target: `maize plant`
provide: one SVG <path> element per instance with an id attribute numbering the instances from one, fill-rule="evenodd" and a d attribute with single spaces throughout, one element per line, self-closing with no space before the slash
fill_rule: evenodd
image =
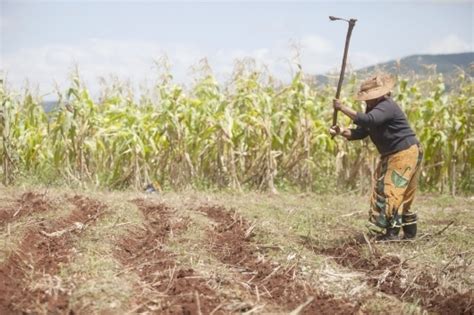
<path id="1" fill-rule="evenodd" d="M 1 176 L 4 185 L 28 177 L 44 183 L 88 184 L 116 189 L 130 187 L 141 188 L 152 182 L 171 189 L 187 188 L 256 189 L 275 191 L 279 189 L 296 189 L 302 191 L 328 191 L 340 184 L 350 191 L 367 192 L 378 156 L 370 140 L 348 142 L 338 138 L 332 140 L 327 131 L 331 120 L 334 86 L 323 87 L 311 85 L 300 70 L 288 84 L 278 84 L 266 73 L 244 66 L 234 74 L 231 84 L 220 85 L 209 71 L 200 76 L 189 90 L 173 82 L 170 73 L 165 73 L 152 89 L 137 97 L 126 85 L 116 81 L 105 83 L 100 100 L 93 100 L 76 71 L 72 77 L 70 89 L 61 94 L 57 108 L 45 114 L 41 99 L 26 90 L 22 95 L 17 91 L 8 91 L 2 80 L 0 87 Z M 472 193 L 474 189 L 473 167 L 474 161 L 473 136 L 474 110 L 472 77 L 461 73 L 448 90 L 445 79 L 439 75 L 426 79 L 400 77 L 393 96 L 406 113 L 423 146 L 425 156 L 421 184 L 422 190 L 449 193 Z M 350 96 L 358 87 L 359 83 L 354 75 L 348 79 L 343 91 L 344 101 L 358 110 L 363 110 L 363 105 L 352 101 Z M 341 116 L 339 124 L 350 125 L 350 119 Z"/>
<path id="2" fill-rule="evenodd" d="M 10 122 L 12 114 L 12 103 L 10 97 L 5 90 L 4 81 L 0 79 L 0 99 L 1 103 L 0 112 L 0 131 L 2 142 L 0 148 L 1 155 L 2 161 L 2 181 L 4 185 L 8 185 L 13 179 L 13 149 L 11 143 L 11 131 Z"/>

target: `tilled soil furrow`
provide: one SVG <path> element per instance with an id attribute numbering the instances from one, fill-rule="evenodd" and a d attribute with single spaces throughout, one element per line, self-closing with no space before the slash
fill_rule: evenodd
<path id="1" fill-rule="evenodd" d="M 208 231 L 208 237 L 211 244 L 210 249 L 217 259 L 235 269 L 240 271 L 240 278 L 251 287 L 258 299 L 262 299 L 268 303 L 276 306 L 283 311 L 289 311 L 294 310 L 300 306 L 305 305 L 300 314 L 351 314 L 357 312 L 359 306 L 342 299 L 337 299 L 332 295 L 320 292 L 312 286 L 297 278 L 295 274 L 295 269 L 286 270 L 280 266 L 274 264 L 258 255 L 258 250 L 251 242 L 252 226 L 241 217 L 228 211 L 221 207 L 211 206 L 203 206 L 196 210 L 204 213 L 217 223 L 214 229 Z"/>
<path id="2" fill-rule="evenodd" d="M 52 202 L 48 200 L 45 194 L 40 194 L 33 192 L 24 193 L 18 198 L 12 202 L 12 205 L 0 209 L 0 226 L 2 226 L 12 222 L 22 217 L 30 215 L 34 213 L 45 212 L 45 211 L 54 209 Z"/>
<path id="3" fill-rule="evenodd" d="M 165 249 L 165 244 L 172 233 L 183 231 L 187 227 L 187 222 L 171 222 L 172 210 L 163 204 L 157 204 L 141 200 L 133 200 L 145 217 L 144 230 L 138 230 L 130 231 L 119 243 L 119 248 L 116 253 L 118 260 L 128 269 L 136 272 L 145 286 L 141 293 L 137 293 L 135 312 L 151 312 L 161 314 L 208 314 L 217 309 L 221 303 L 221 299 L 207 283 L 206 279 L 202 278 L 191 268 L 179 265 L 173 253 Z"/>
<path id="4" fill-rule="evenodd" d="M 429 311 L 442 314 L 472 314 L 474 311 L 474 296 L 473 291 L 462 293 L 453 288 L 442 288 L 436 279 L 426 270 L 422 270 L 418 272 L 411 267 L 407 261 L 402 261 L 398 256 L 383 255 L 375 248 L 364 253 L 365 240 L 351 240 L 340 246 L 327 248 L 310 248 L 317 254 L 332 257 L 337 264 L 366 274 L 367 279 L 367 283 L 371 286 L 384 293 L 398 298 L 405 301 L 417 302 L 423 307 Z M 305 243 L 309 248 L 309 243 Z"/>
<path id="5" fill-rule="evenodd" d="M 82 232 L 102 214 L 105 207 L 102 203 L 85 197 L 77 196 L 68 199 L 76 207 L 69 216 L 46 223 L 42 222 L 39 226 L 28 229 L 17 249 L 13 251 L 4 263 L 0 267 L 0 314 L 33 313 L 63 314 L 69 312 L 69 305 L 68 292 L 72 289 L 73 283 L 63 283 L 58 274 L 61 264 L 66 264 L 71 260 L 74 254 L 74 246 L 73 235 Z"/>

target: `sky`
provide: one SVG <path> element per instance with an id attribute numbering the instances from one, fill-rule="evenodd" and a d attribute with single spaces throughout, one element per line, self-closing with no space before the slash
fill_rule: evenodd
<path id="1" fill-rule="evenodd" d="M 19 89 L 27 84 L 38 89 L 47 98 L 53 96 L 55 87 L 66 88 L 73 69 L 77 64 L 82 79 L 92 91 L 99 91 L 99 77 L 110 78 L 111 74 L 122 80 L 130 80 L 135 86 L 153 81 L 158 75 L 156 61 L 168 59 L 175 82 L 189 84 L 195 76 L 193 70 L 202 58 L 206 58 L 216 77 L 223 82 L 230 78 L 236 59 L 253 58 L 259 66 L 264 66 L 276 77 L 283 81 L 288 81 L 299 63 L 307 74 L 318 74 L 335 71 L 340 67 L 348 23 L 328 20 L 329 15 L 358 19 L 351 40 L 348 63 L 354 69 L 415 54 L 441 54 L 473 51 L 474 1 L 229 1 L 83 1 L 15 1 L 1 0 L 0 72 L 12 88 Z"/>

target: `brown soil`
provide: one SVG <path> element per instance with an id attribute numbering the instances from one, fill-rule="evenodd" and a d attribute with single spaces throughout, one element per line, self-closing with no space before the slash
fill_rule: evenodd
<path id="1" fill-rule="evenodd" d="M 472 314 L 474 310 L 474 295 L 472 290 L 463 294 L 452 288 L 446 289 L 441 287 L 436 279 L 426 270 L 420 271 L 417 275 L 415 270 L 405 261 L 401 261 L 399 257 L 386 255 L 383 255 L 374 247 L 372 254 L 365 242 L 359 239 L 346 242 L 339 246 L 320 249 L 312 248 L 316 253 L 330 256 L 340 265 L 365 273 L 367 277 L 368 284 L 387 294 L 395 296 L 403 300 L 414 302 L 418 302 L 421 306 L 430 311 L 442 314 Z M 407 271 L 409 271 L 411 278 L 407 278 Z"/>
<path id="2" fill-rule="evenodd" d="M 30 215 L 36 212 L 43 212 L 54 208 L 52 204 L 46 197 L 44 194 L 40 194 L 33 192 L 27 192 L 22 194 L 19 198 L 14 201 L 12 206 L 5 208 L 0 208 L 0 226 L 4 225 L 13 221 L 21 217 Z"/>
<path id="3" fill-rule="evenodd" d="M 258 257 L 258 251 L 251 241 L 251 225 L 242 218 L 220 207 L 210 206 L 203 206 L 196 210 L 206 214 L 217 223 L 214 229 L 208 232 L 210 248 L 216 258 L 224 263 L 241 271 L 242 280 L 252 287 L 253 293 L 259 292 L 258 296 L 271 304 L 276 305 L 284 311 L 291 311 L 311 298 L 315 299 L 303 309 L 302 314 L 354 314 L 360 307 L 342 299 L 337 299 L 330 295 L 322 293 L 308 284 L 296 279 L 296 268 L 282 268 L 266 260 L 262 256 Z"/>
<path id="4" fill-rule="evenodd" d="M 220 305 L 221 301 L 215 292 L 207 285 L 206 280 L 201 277 L 191 268 L 180 266 L 171 253 L 165 249 L 165 244 L 172 233 L 181 231 L 186 228 L 186 223 L 181 222 L 173 223 L 169 220 L 173 210 L 162 204 L 156 204 L 142 200 L 133 200 L 145 217 L 144 223 L 146 231 L 140 230 L 131 231 L 119 243 L 119 248 L 116 253 L 117 258 L 123 263 L 125 267 L 136 271 L 141 279 L 152 292 L 150 296 L 138 294 L 138 307 L 137 312 L 143 312 L 150 311 L 162 314 L 209 314 Z"/>
<path id="5" fill-rule="evenodd" d="M 68 200 L 77 207 L 69 216 L 46 223 L 42 223 L 28 230 L 18 247 L 0 267 L 0 314 L 35 313 L 46 313 L 53 314 L 70 312 L 68 304 L 68 288 L 63 286 L 46 285 L 41 287 L 32 287 L 29 283 L 37 283 L 41 279 L 48 279 L 55 280 L 54 276 L 58 273 L 61 265 L 70 261 L 74 253 L 72 237 L 74 233 L 80 233 L 103 212 L 104 206 L 99 202 L 80 196 L 76 196 Z M 26 198 L 25 204 L 27 208 L 31 199 Z M 54 232 L 67 231 L 67 232 L 54 236 Z M 79 226 L 82 228 L 70 228 Z"/>

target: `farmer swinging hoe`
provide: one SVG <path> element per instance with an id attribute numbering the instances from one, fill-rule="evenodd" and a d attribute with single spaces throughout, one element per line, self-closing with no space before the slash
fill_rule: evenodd
<path id="1" fill-rule="evenodd" d="M 330 16 L 331 21 L 341 20 L 348 23 L 348 27 L 341 69 L 335 98 L 333 102 L 333 119 L 329 132 L 332 137 L 339 135 L 350 141 L 363 139 L 369 136 L 380 154 L 380 159 L 375 171 L 371 196 L 368 227 L 378 241 L 397 240 L 401 227 L 404 233 L 403 239 L 413 239 L 417 233 L 417 213 L 411 209 L 417 187 L 423 153 L 421 146 L 404 113 L 391 97 L 391 91 L 395 84 L 395 80 L 390 75 L 381 73 L 374 75 L 362 83 L 354 99 L 360 101 L 365 101 L 366 109 L 364 113 L 358 112 L 339 101 L 345 70 L 350 40 L 357 19 L 346 19 Z M 348 116 L 357 127 L 353 128 L 345 128 L 337 125 L 337 115 L 339 111 Z"/>

